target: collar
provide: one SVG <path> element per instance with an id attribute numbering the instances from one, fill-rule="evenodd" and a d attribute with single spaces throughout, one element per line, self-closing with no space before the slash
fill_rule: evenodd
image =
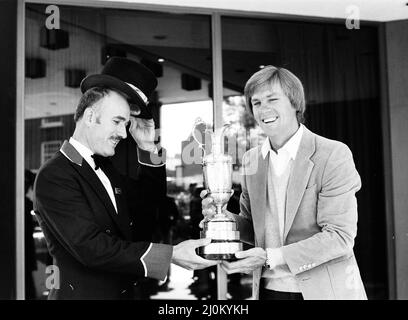
<path id="1" fill-rule="evenodd" d="M 81 143 L 72 137 L 69 140 L 69 142 L 78 152 L 87 162 L 91 167 L 91 168 L 95 168 L 95 163 L 93 158 L 92 157 L 93 153 L 94 154 L 89 148 L 85 146 Z"/>
<path id="2" fill-rule="evenodd" d="M 301 141 L 304 130 L 304 126 L 301 123 L 298 129 L 294 135 L 286 142 L 284 146 L 277 150 L 278 155 L 283 152 L 289 154 L 289 157 L 294 160 L 296 157 L 297 152 Z M 266 138 L 263 144 L 262 145 L 261 150 L 263 158 L 265 159 L 269 152 L 272 151 L 269 138 Z"/>

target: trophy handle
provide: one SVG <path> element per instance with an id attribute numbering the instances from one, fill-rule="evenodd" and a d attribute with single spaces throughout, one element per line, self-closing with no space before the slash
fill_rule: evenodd
<path id="1" fill-rule="evenodd" d="M 212 142 L 212 153 L 220 154 L 224 154 L 224 140 L 223 142 L 224 135 L 227 130 L 231 128 L 232 124 L 231 122 L 225 124 L 220 128 L 214 130 Z"/>
<path id="2" fill-rule="evenodd" d="M 232 123 L 228 123 L 223 125 L 220 129 L 214 129 L 214 132 L 210 134 L 212 135 L 211 143 L 213 148 L 212 148 L 211 152 L 222 153 L 223 153 L 224 148 L 222 138 L 224 137 L 225 131 L 229 129 L 231 127 Z M 200 141 L 201 140 L 197 138 L 196 133 L 197 126 L 200 124 L 204 124 L 205 126 L 205 131 L 204 129 L 202 140 L 205 140 L 205 134 L 210 131 L 207 126 L 207 123 L 204 121 L 199 117 L 195 120 L 191 133 L 191 134 L 193 138 L 197 143 L 199 147 L 202 150 L 204 158 L 206 156 L 205 143 Z"/>
<path id="3" fill-rule="evenodd" d="M 203 158 L 206 154 L 205 149 L 205 143 L 201 142 L 200 141 L 197 137 L 196 134 L 196 129 L 199 124 L 205 124 L 204 137 L 202 137 L 203 141 L 205 138 L 205 134 L 207 131 L 207 125 L 199 116 L 195 121 L 192 129 L 191 134 L 193 138 L 197 143 L 199 148 L 201 149 L 203 153 Z"/>

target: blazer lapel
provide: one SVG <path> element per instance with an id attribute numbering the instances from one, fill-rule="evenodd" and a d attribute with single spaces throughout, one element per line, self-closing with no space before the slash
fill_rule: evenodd
<path id="1" fill-rule="evenodd" d="M 285 217 L 284 236 L 284 242 L 285 240 L 294 220 L 294 219 L 307 185 L 314 164 L 310 159 L 315 150 L 315 142 L 313 134 L 305 126 L 303 135 L 293 166 L 292 172 L 289 179 L 287 192 Z"/>
<path id="2" fill-rule="evenodd" d="M 101 201 L 102 202 L 112 218 L 122 232 L 124 236 L 130 239 L 130 232 L 129 223 L 125 223 L 128 221 L 122 221 L 122 217 L 118 213 L 121 213 L 118 202 L 117 200 L 118 214 L 116 211 L 110 198 L 105 188 L 93 169 L 89 165 L 82 157 L 76 149 L 66 140 L 61 148 L 61 152 L 65 154 L 71 161 L 76 164 L 75 168 L 78 172 L 90 185 L 94 190 L 96 194 Z M 116 201 L 118 198 L 115 193 Z M 113 187 L 114 182 L 111 182 Z"/>
<path id="3" fill-rule="evenodd" d="M 269 157 L 268 156 L 264 159 L 262 155 L 261 148 L 259 151 L 256 161 L 258 161 L 258 169 L 255 174 L 249 175 L 252 186 L 250 190 L 255 190 L 250 196 L 251 208 L 251 213 L 253 217 L 254 229 L 255 234 L 257 243 L 257 246 L 264 247 L 265 237 L 265 214 L 267 210 L 267 182 Z"/>

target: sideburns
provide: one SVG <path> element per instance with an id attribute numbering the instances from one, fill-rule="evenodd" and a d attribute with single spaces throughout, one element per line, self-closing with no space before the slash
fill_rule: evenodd
<path id="1" fill-rule="evenodd" d="M 101 124 L 101 116 L 99 112 L 99 106 L 97 105 L 93 105 L 92 107 L 93 113 L 95 117 L 95 123 L 100 124 Z"/>
<path id="2" fill-rule="evenodd" d="M 95 117 L 95 121 L 97 124 L 101 124 L 101 116 L 97 110 L 96 108 L 93 108 L 94 115 Z"/>

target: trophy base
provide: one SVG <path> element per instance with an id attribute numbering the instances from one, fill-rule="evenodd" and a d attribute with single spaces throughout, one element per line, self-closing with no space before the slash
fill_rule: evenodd
<path id="1" fill-rule="evenodd" d="M 206 221 L 203 229 L 200 233 L 200 238 L 208 238 L 212 239 L 211 243 L 205 246 L 199 247 L 199 255 L 205 259 L 214 260 L 219 260 L 232 261 L 237 260 L 235 253 L 243 250 L 243 245 L 240 239 L 240 234 L 237 230 L 237 226 L 235 221 L 223 214 L 218 214 L 210 220 Z"/>
<path id="2" fill-rule="evenodd" d="M 200 253 L 202 254 L 198 254 L 203 258 L 209 260 L 219 260 L 230 261 L 234 261 L 238 260 L 235 256 L 235 254 L 208 254 Z"/>
<path id="3" fill-rule="evenodd" d="M 234 261 L 238 259 L 235 256 L 235 252 L 242 251 L 243 249 L 242 243 L 238 240 L 232 241 L 213 240 L 210 244 L 205 246 L 198 249 L 198 254 L 205 259 L 213 260 L 217 260 Z"/>

